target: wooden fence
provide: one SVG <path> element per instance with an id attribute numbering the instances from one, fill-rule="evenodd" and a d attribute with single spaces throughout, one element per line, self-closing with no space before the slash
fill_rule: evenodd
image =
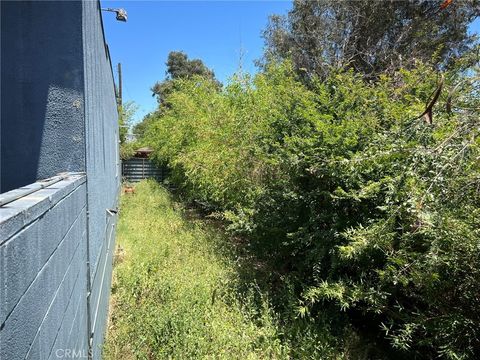
<path id="1" fill-rule="evenodd" d="M 159 167 L 147 158 L 131 158 L 122 162 L 122 176 L 124 181 L 133 182 L 138 182 L 144 179 L 151 178 L 161 182 L 168 176 L 168 169 L 165 167 Z"/>

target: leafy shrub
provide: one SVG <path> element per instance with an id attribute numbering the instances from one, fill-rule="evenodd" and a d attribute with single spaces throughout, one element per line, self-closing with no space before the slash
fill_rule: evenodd
<path id="1" fill-rule="evenodd" d="M 433 124 L 429 125 L 419 116 L 437 86 L 438 74 L 421 64 L 413 71 L 403 71 L 374 83 L 366 82 L 352 72 L 333 73 L 323 82 L 312 79 L 310 89 L 301 85 L 288 62 L 280 65 L 272 65 L 264 72 L 253 77 L 236 77 L 221 91 L 212 82 L 204 79 L 179 80 L 168 99 L 169 107 L 147 129 L 146 136 L 159 161 L 168 161 L 173 170 L 173 179 L 189 197 L 207 204 L 223 214 L 231 230 L 248 236 L 258 257 L 268 261 L 293 281 L 298 300 L 297 315 L 319 320 L 325 310 L 334 308 L 347 315 L 354 326 L 378 331 L 399 353 L 423 357 L 474 358 L 480 347 L 479 281 L 480 193 L 478 110 L 480 106 L 478 69 L 445 74 L 445 89 L 434 109 Z"/>

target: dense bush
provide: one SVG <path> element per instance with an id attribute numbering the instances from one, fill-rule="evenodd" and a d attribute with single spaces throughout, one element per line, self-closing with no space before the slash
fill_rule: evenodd
<path id="1" fill-rule="evenodd" d="M 366 82 L 352 72 L 334 72 L 322 82 L 313 79 L 308 89 L 299 82 L 289 63 L 283 63 L 253 77 L 236 77 L 220 91 L 213 81 L 201 79 L 177 80 L 176 90 L 166 100 L 168 106 L 146 131 L 146 141 L 154 148 L 157 161 L 168 161 L 173 171 L 172 178 L 190 198 L 200 201 L 223 215 L 232 231 L 248 236 L 257 255 L 270 263 L 291 282 L 298 299 L 295 308 L 298 316 L 314 319 L 322 318 L 326 310 L 334 308 L 348 316 L 353 326 L 382 335 L 401 356 L 472 358 L 480 352 L 480 287 L 480 148 L 478 114 L 480 99 L 477 69 L 445 74 L 444 89 L 435 107 L 431 126 L 419 117 L 440 79 L 433 70 L 419 64 L 416 70 L 399 72 L 393 77 L 382 77 L 375 83 Z"/>

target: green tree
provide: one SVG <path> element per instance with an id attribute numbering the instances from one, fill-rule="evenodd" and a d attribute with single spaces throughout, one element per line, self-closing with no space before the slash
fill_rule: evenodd
<path id="1" fill-rule="evenodd" d="M 138 105 L 133 101 L 129 101 L 124 103 L 118 107 L 119 117 L 119 136 L 121 145 L 127 142 L 127 136 L 132 126 L 133 118 L 135 114 L 138 110 Z"/>
<path id="2" fill-rule="evenodd" d="M 136 145 L 131 141 L 129 141 L 128 136 L 132 127 L 133 118 L 138 109 L 138 105 L 133 101 L 129 101 L 122 104 L 124 106 L 118 107 L 119 115 L 119 129 L 120 151 L 120 156 L 123 160 L 133 156 Z"/>
<path id="3" fill-rule="evenodd" d="M 165 105 L 165 101 L 169 94 L 174 91 L 175 82 L 172 80 L 193 78 L 191 77 L 196 76 L 208 79 L 214 80 L 219 87 L 220 83 L 215 80 L 215 76 L 213 71 L 208 68 L 200 59 L 188 59 L 188 55 L 181 51 L 170 51 L 166 64 L 167 66 L 166 79 L 160 82 L 155 83 L 151 89 L 153 93 L 153 96 L 157 96 L 157 99 L 160 105 Z"/>
<path id="4" fill-rule="evenodd" d="M 401 68 L 411 68 L 416 61 L 433 62 L 442 66 L 448 65 L 451 60 L 463 54 L 475 41 L 475 37 L 468 34 L 468 26 L 480 13 L 479 0 L 454 1 L 449 4 L 443 0 L 386 1 L 352 0 L 341 1 L 333 0 L 295 0 L 293 8 L 286 17 L 280 16 L 272 16 L 264 34 L 266 45 L 265 61 L 292 59 L 296 69 L 306 80 L 313 75 L 318 75 L 324 78 L 331 68 L 341 68 L 350 67 L 368 77 L 376 77 L 385 71 L 392 72 Z"/>
<path id="5" fill-rule="evenodd" d="M 156 111 L 151 113 L 146 114 L 142 120 L 133 126 L 132 131 L 133 134 L 136 140 L 141 142 L 144 137 L 145 133 L 146 130 L 151 122 L 155 120 L 155 118 L 159 116 L 159 115 Z"/>

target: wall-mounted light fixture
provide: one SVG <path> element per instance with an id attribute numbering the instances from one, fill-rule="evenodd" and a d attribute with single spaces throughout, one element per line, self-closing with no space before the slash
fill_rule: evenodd
<path id="1" fill-rule="evenodd" d="M 121 8 L 117 9 L 109 8 L 102 8 L 102 11 L 116 12 L 116 19 L 119 21 L 126 22 L 127 20 L 127 14 L 126 10 Z"/>

